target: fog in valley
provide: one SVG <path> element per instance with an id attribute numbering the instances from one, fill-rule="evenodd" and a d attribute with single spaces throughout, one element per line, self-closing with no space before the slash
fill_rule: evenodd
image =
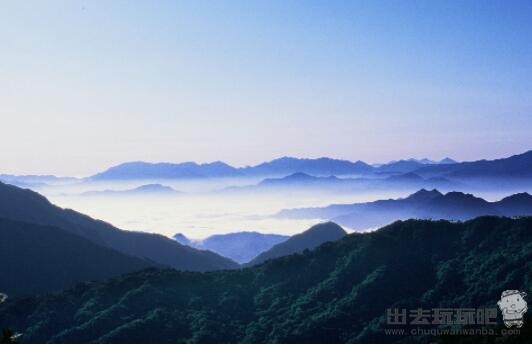
<path id="1" fill-rule="evenodd" d="M 273 216 L 284 209 L 315 207 L 323 207 L 333 204 L 345 204 L 369 202 L 384 199 L 404 198 L 420 189 L 420 185 L 397 185 L 393 187 L 374 187 L 366 185 L 339 188 L 332 185 L 306 185 L 266 187 L 260 187 L 261 178 L 218 178 L 195 180 L 141 180 L 94 182 L 82 180 L 51 182 L 33 189 L 47 197 L 53 203 L 64 208 L 70 208 L 95 218 L 103 220 L 123 229 L 158 233 L 171 237 L 178 232 L 194 239 L 202 239 L 214 234 L 222 234 L 243 231 L 252 231 L 290 235 L 296 234 L 325 219 L 315 218 L 298 219 L 282 218 Z M 489 201 L 495 201 L 513 193 L 515 188 L 510 185 L 501 188 L 494 185 L 476 185 L 459 188 L 438 188 L 440 192 L 457 191 L 472 193 Z M 519 192 L 527 191 L 531 192 L 532 188 L 521 186 L 517 188 Z M 143 186 L 154 186 L 154 189 L 142 190 Z M 347 231 L 353 230 L 345 225 Z"/>

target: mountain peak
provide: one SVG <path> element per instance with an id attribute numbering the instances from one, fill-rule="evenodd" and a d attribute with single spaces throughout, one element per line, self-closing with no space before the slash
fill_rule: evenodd
<path id="1" fill-rule="evenodd" d="M 456 191 L 452 191 L 445 194 L 442 199 L 445 202 L 447 202 L 456 206 L 462 204 L 465 202 L 470 205 L 477 204 L 487 204 L 488 202 L 482 198 L 474 196 L 473 194 Z"/>
<path id="2" fill-rule="evenodd" d="M 313 226 L 301 234 L 318 233 L 329 233 L 327 234 L 334 233 L 341 234 L 342 236 L 347 234 L 343 228 L 334 222 L 330 221 L 326 222 L 325 222 L 317 224 Z"/>
<path id="3" fill-rule="evenodd" d="M 419 182 L 423 181 L 423 178 L 417 174 L 413 172 L 409 172 L 397 175 L 393 175 L 387 178 L 386 179 L 386 180 L 394 182 Z"/>
<path id="4" fill-rule="evenodd" d="M 294 235 L 287 240 L 274 246 L 269 250 L 260 254 L 249 263 L 249 265 L 255 265 L 271 259 L 302 252 L 307 249 L 313 249 L 324 243 L 341 239 L 347 234 L 343 228 L 333 222 L 325 222 L 313 226 L 302 233 Z"/>
<path id="5" fill-rule="evenodd" d="M 168 192 L 172 193 L 176 192 L 172 187 L 159 184 L 146 184 L 138 187 L 134 189 L 134 191 L 143 192 Z"/>
<path id="6" fill-rule="evenodd" d="M 196 166 L 201 167 L 219 168 L 224 169 L 233 169 L 235 168 L 226 163 L 222 161 L 213 161 L 215 162 L 211 162 L 199 164 L 194 163 Z"/>
<path id="7" fill-rule="evenodd" d="M 190 245 L 191 243 L 190 239 L 183 234 L 181 233 L 176 233 L 173 237 L 174 240 L 181 244 L 186 245 Z"/>
<path id="8" fill-rule="evenodd" d="M 423 188 L 418 191 L 408 196 L 406 199 L 411 200 L 430 200 L 439 197 L 443 196 L 443 194 L 439 191 L 437 189 L 427 190 Z"/>
<path id="9" fill-rule="evenodd" d="M 440 161 L 439 160 L 439 164 L 454 164 L 458 162 L 448 157 L 447 157 L 445 158 Z"/>
<path id="10" fill-rule="evenodd" d="M 297 172 L 283 178 L 283 179 L 287 179 L 304 180 L 313 179 L 316 178 L 306 173 L 301 172 Z"/>
<path id="11" fill-rule="evenodd" d="M 512 201 L 527 201 L 532 200 L 532 195 L 526 192 L 521 192 L 523 193 L 517 193 L 506 197 L 501 200 L 502 201 L 507 201 L 505 202 Z"/>

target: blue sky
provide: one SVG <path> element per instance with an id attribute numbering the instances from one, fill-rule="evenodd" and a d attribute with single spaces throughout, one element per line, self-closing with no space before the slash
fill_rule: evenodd
<path id="1" fill-rule="evenodd" d="M 0 3 L 0 112 L 1 128 L 0 173 L 50 173 L 62 175 L 87 175 L 122 161 L 204 161 L 222 160 L 235 165 L 251 164 L 281 156 L 319 157 L 326 156 L 372 162 L 411 157 L 471 159 L 499 157 L 532 150 L 532 1 L 108 1 L 7 1 Z"/>

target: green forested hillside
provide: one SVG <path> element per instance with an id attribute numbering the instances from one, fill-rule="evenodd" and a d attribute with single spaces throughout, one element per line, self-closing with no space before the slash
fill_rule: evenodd
<path id="1" fill-rule="evenodd" d="M 386 308 L 494 308 L 503 290 L 518 289 L 532 295 L 532 218 L 515 219 L 483 217 L 463 223 L 416 221 L 397 222 L 373 233 L 349 235 L 338 241 L 325 244 L 312 251 L 276 259 L 248 269 L 203 273 L 152 269 L 103 282 L 82 284 L 73 289 L 51 296 L 9 301 L 0 308 L 0 326 L 23 332 L 24 343 L 177 343 L 181 341 L 199 343 L 379 343 L 416 340 L 426 343 L 427 337 L 406 338 L 386 335 Z M 526 320 L 521 337 L 513 337 L 514 342 L 530 343 L 531 319 Z M 483 337 L 472 342 L 494 342 L 494 337 Z M 429 338 L 438 341 L 454 341 L 448 338 Z"/>
<path id="2" fill-rule="evenodd" d="M 247 266 L 251 266 L 259 264 L 269 260 L 296 253 L 300 253 L 307 249 L 312 249 L 326 242 L 335 241 L 343 237 L 347 234 L 343 228 L 332 222 L 316 224 L 309 229 L 299 234 L 294 235 L 285 241 L 275 245 L 268 250 L 263 252 L 246 264 Z"/>

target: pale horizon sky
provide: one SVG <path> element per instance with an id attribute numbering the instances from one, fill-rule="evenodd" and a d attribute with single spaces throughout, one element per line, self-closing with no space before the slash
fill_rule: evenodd
<path id="1" fill-rule="evenodd" d="M 142 2 L 118 1 L 7 1 L 0 3 L 0 173 L 87 176 L 126 161 L 208 162 L 220 160 L 235 166 L 251 165 L 283 156 L 338 158 L 376 163 L 412 157 L 416 158 L 472 160 L 504 157 L 532 150 L 532 1 L 402 1 L 164 1 Z"/>

